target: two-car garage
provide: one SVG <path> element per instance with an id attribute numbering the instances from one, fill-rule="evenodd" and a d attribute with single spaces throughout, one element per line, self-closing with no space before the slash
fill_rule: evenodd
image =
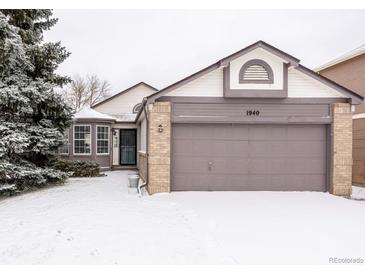
<path id="1" fill-rule="evenodd" d="M 304 191 L 327 191 L 327 176 L 329 163 L 327 159 L 328 143 L 328 125 L 315 123 L 311 124 L 304 124 L 296 123 L 292 124 L 268 123 L 261 124 L 239 123 L 188 123 L 178 122 L 172 124 L 171 169 L 171 191 L 178 191 Z M 175 115 L 182 117 L 179 113 L 179 107 L 175 107 Z M 322 105 L 323 109 L 328 112 L 330 107 Z"/>
<path id="2" fill-rule="evenodd" d="M 186 190 L 231 191 L 237 190 L 256 191 L 292 190 L 326 191 L 327 156 L 327 131 L 325 125 L 275 125 L 189 124 L 174 124 L 173 129 L 172 160 L 172 191 Z"/>
<path id="3" fill-rule="evenodd" d="M 354 107 L 362 102 L 363 97 L 325 78 L 300 64 L 300 60 L 262 41 L 258 41 L 171 85 L 146 98 L 148 128 L 147 133 L 147 160 L 141 164 L 148 176 L 147 189 L 150 194 L 162 192 L 179 191 L 327 191 L 336 195 L 350 196 L 352 188 L 352 115 Z"/>

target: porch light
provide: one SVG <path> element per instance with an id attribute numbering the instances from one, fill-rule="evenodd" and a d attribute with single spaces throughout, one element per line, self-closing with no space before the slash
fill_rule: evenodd
<path id="1" fill-rule="evenodd" d="M 160 124 L 158 127 L 158 132 L 161 132 L 159 133 L 163 132 L 163 126 Z"/>

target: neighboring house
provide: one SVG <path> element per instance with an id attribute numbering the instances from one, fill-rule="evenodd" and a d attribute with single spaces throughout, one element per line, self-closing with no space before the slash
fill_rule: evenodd
<path id="1" fill-rule="evenodd" d="M 153 88 L 143 83 L 144 93 L 136 90 L 136 86 L 93 107 L 95 111 L 109 116 L 92 119 L 94 112 L 88 110 L 82 120 L 79 113 L 74 126 L 77 130 L 70 137 L 76 145 L 85 144 L 83 138 L 87 137 L 89 157 L 98 160 L 98 150 L 109 146 L 109 167 L 124 166 L 123 155 L 138 151 L 137 163 L 141 177 L 146 182 L 149 193 L 189 190 L 209 190 L 326 191 L 339 195 L 351 195 L 351 180 L 352 158 L 351 106 L 361 104 L 363 97 L 323 77 L 299 64 L 300 60 L 264 42 L 259 41 L 157 92 Z M 141 103 L 136 117 L 132 119 L 132 104 Z M 137 138 L 127 132 L 135 128 Z M 115 138 L 111 139 L 105 132 L 112 133 Z"/>
<path id="2" fill-rule="evenodd" d="M 365 45 L 361 46 L 331 61 L 316 69 L 320 74 L 354 91 L 363 96 L 365 95 Z M 353 177 L 352 181 L 356 184 L 365 184 L 365 103 L 356 106 L 353 118 Z"/>

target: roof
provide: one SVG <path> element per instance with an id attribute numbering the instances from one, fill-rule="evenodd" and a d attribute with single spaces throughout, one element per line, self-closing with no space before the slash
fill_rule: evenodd
<path id="1" fill-rule="evenodd" d="M 244 54 L 257 48 L 262 48 L 283 59 L 287 61 L 291 65 L 292 65 L 298 70 L 336 90 L 351 98 L 356 100 L 359 104 L 363 99 L 363 97 L 356 93 L 317 73 L 299 64 L 300 60 L 280 50 L 275 47 L 270 45 L 265 42 L 261 40 L 244 48 L 228 56 L 223 58 L 207 67 L 170 85 L 159 91 L 147 97 L 147 101 L 149 102 L 153 101 L 167 93 L 200 77 L 222 66 L 226 66 L 231 60 L 235 59 Z M 141 109 L 136 118 L 137 121 L 142 110 L 142 109 Z"/>
<path id="2" fill-rule="evenodd" d="M 102 120 L 109 120 L 116 121 L 117 119 L 109 115 L 101 113 L 88 107 L 83 107 L 83 108 L 74 114 L 73 118 L 76 119 L 85 119 Z"/>
<path id="3" fill-rule="evenodd" d="M 159 90 L 154 87 L 144 82 L 140 82 L 130 87 L 115 94 L 109 97 L 102 101 L 97 103 L 90 107 L 92 107 L 93 108 L 100 105 L 105 103 L 115 98 L 116 97 L 121 95 L 129 91 L 130 91 L 138 86 L 143 85 L 144 85 L 156 91 L 156 92 Z"/>
<path id="4" fill-rule="evenodd" d="M 232 60 L 237 58 L 257 48 L 262 48 L 285 60 L 290 64 L 297 65 L 300 61 L 300 60 L 292 56 L 261 40 L 256 42 L 232 54 L 225 57 L 205 68 L 187 77 L 180 80 L 175 83 L 168 86 L 152 95 L 148 96 L 148 100 L 153 100 L 161 96 L 169 91 L 187 83 L 215 69 L 227 64 Z"/>
<path id="5" fill-rule="evenodd" d="M 353 58 L 363 54 L 365 53 L 365 44 L 362 45 L 338 57 L 326 63 L 325 64 L 314 69 L 317 73 L 318 72 L 333 66 L 346 61 Z"/>

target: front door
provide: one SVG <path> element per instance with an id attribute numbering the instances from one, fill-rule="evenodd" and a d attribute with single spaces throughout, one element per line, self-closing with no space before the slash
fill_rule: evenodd
<path id="1" fill-rule="evenodd" d="M 137 153 L 136 149 L 137 149 L 136 145 L 137 141 L 136 135 L 136 129 L 120 129 L 120 164 L 123 165 L 136 165 L 136 159 Z"/>

